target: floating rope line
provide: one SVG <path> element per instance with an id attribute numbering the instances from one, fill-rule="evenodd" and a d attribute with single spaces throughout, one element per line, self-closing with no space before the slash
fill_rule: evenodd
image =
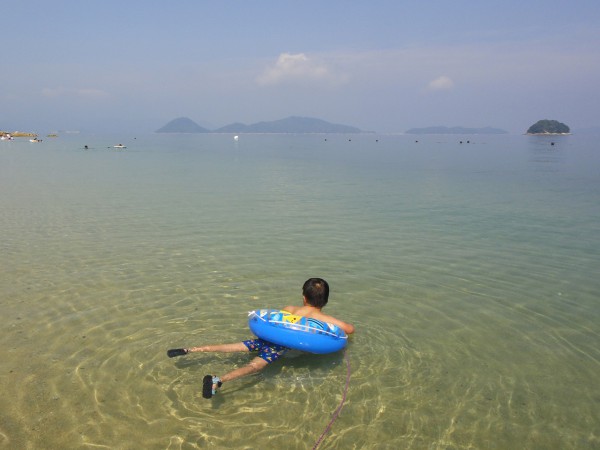
<path id="1" fill-rule="evenodd" d="M 347 349 L 344 352 L 344 357 L 346 361 L 347 367 L 347 373 L 345 386 L 341 402 L 335 411 L 330 421 L 318 439 L 313 446 L 312 450 L 316 450 L 323 440 L 326 434 L 330 431 L 333 424 L 339 415 L 344 404 L 346 400 L 350 379 L 351 373 L 351 369 Z"/>

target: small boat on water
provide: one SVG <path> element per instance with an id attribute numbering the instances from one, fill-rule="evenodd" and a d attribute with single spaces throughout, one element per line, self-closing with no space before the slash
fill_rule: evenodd
<path id="1" fill-rule="evenodd" d="M 114 145 L 113 148 L 123 149 L 128 148 L 125 145 L 121 144 L 116 144 L 118 145 Z"/>
<path id="2" fill-rule="evenodd" d="M 29 141 L 33 143 L 43 142 L 42 141 L 41 139 L 34 138 L 29 140 Z"/>

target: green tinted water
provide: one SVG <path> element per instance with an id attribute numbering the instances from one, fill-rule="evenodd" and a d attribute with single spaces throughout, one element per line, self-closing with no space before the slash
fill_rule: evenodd
<path id="1" fill-rule="evenodd" d="M 0 338 L 0 446 L 7 448 L 170 448 L 312 448 L 343 398 L 347 366 L 342 354 L 318 356 L 295 353 L 256 376 L 228 384 L 210 401 L 201 398 L 201 379 L 207 373 L 219 374 L 248 363 L 249 355 L 194 355 L 168 360 L 166 348 L 248 339 L 246 311 L 299 302 L 302 282 L 316 275 L 328 280 L 333 290 L 326 311 L 357 326 L 348 348 L 351 379 L 344 407 L 319 449 L 600 448 L 600 391 L 596 377 L 600 366 L 600 183 L 599 158 L 595 141 L 577 136 L 542 138 L 518 136 L 458 137 L 362 136 L 242 136 L 237 143 L 229 136 L 205 135 L 149 137 L 64 136 L 35 144 L 22 140 L 0 144 L 0 309 L 4 323 Z M 118 141 L 128 144 L 126 151 L 109 148 Z"/>

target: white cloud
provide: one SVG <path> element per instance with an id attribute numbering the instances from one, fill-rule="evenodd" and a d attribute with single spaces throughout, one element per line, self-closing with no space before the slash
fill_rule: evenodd
<path id="1" fill-rule="evenodd" d="M 52 98 L 63 97 L 67 96 L 84 98 L 93 99 L 99 99 L 104 98 L 109 96 L 105 91 L 98 89 L 94 89 L 86 88 L 82 89 L 70 88 L 58 87 L 60 88 L 42 88 L 42 95 L 45 97 Z"/>
<path id="2" fill-rule="evenodd" d="M 432 91 L 449 90 L 453 88 L 454 84 L 453 80 L 446 76 L 441 76 L 431 81 L 428 85 L 428 90 Z"/>
<path id="3" fill-rule="evenodd" d="M 257 78 L 258 84 L 265 85 L 276 84 L 284 82 L 295 81 L 335 81 L 335 76 L 327 66 L 321 63 L 315 62 L 303 53 L 294 54 L 282 53 L 279 56 L 275 64 L 267 68 L 263 74 Z"/>

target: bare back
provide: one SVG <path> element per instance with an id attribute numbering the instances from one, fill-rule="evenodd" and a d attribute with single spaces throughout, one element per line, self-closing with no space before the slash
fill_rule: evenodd
<path id="1" fill-rule="evenodd" d="M 320 309 L 309 305 L 300 306 L 286 306 L 284 310 L 296 315 L 312 318 L 338 326 L 346 332 L 346 334 L 352 334 L 354 331 L 354 326 L 348 323 L 342 321 L 332 316 L 322 313 Z"/>

